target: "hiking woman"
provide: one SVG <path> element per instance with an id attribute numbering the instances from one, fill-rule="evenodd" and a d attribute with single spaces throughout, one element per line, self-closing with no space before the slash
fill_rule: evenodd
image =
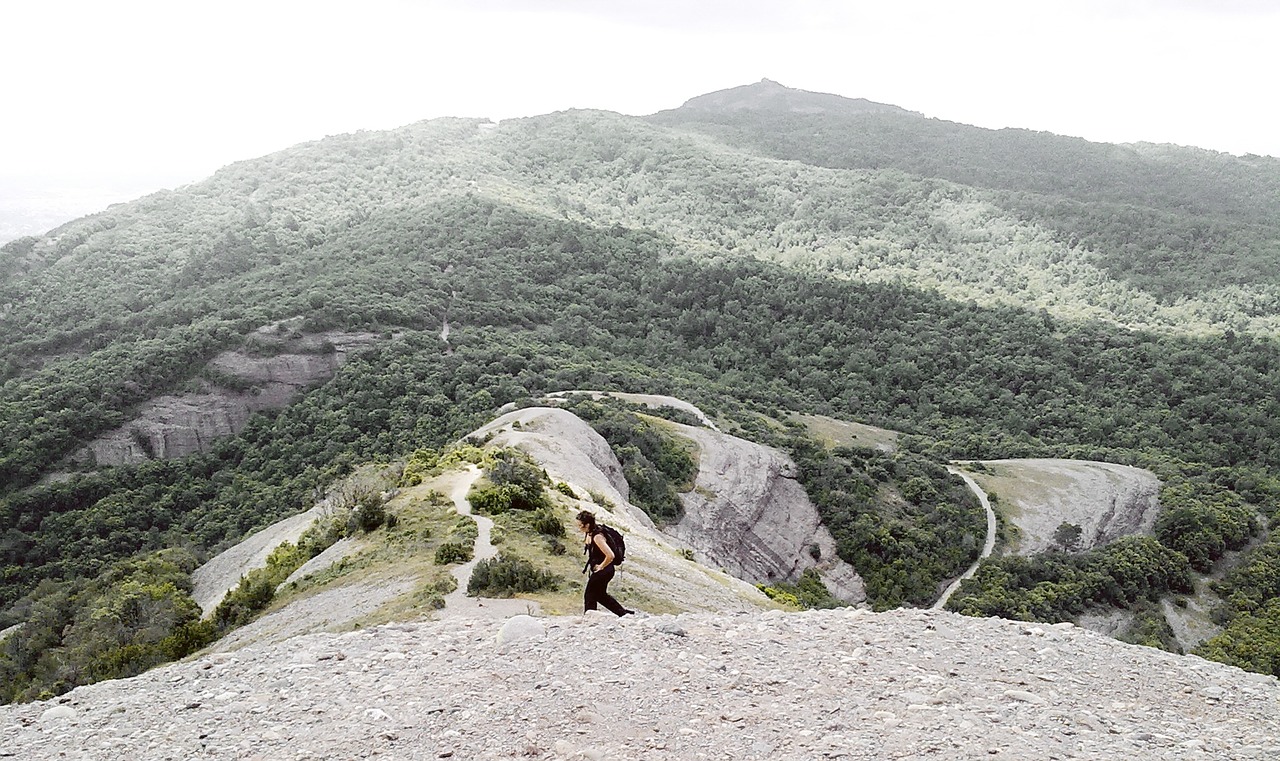
<path id="1" fill-rule="evenodd" d="M 587 566 L 590 572 L 584 593 L 584 611 L 597 610 L 597 604 L 601 604 L 619 617 L 634 612 L 625 608 L 614 598 L 608 594 L 607 587 L 615 574 L 614 553 L 608 544 L 592 512 L 584 510 L 576 516 L 577 524 L 584 537 L 584 552 L 587 556 Z"/>

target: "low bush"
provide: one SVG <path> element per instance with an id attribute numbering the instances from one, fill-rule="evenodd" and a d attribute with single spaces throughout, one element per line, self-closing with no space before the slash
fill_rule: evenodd
<path id="1" fill-rule="evenodd" d="M 566 533 L 563 522 L 548 508 L 537 512 L 530 516 L 530 525 L 533 530 L 540 534 L 550 537 L 564 537 Z"/>
<path id="2" fill-rule="evenodd" d="M 428 478 L 439 473 L 440 454 L 436 450 L 421 448 L 414 451 L 406 463 L 399 482 L 400 487 L 409 487 L 419 485 Z"/>
<path id="3" fill-rule="evenodd" d="M 433 561 L 438 565 L 446 565 L 454 563 L 467 562 L 473 558 L 473 545 L 457 542 L 446 542 L 437 547 Z"/>
<path id="4" fill-rule="evenodd" d="M 503 553 L 492 559 L 481 561 L 477 564 L 468 583 L 467 592 L 468 596 L 479 596 L 508 598 L 517 594 L 557 588 L 562 579 L 556 574 L 538 569 L 529 561 Z"/>
<path id="5" fill-rule="evenodd" d="M 815 569 L 810 568 L 806 570 L 795 584 L 779 583 L 772 586 L 758 585 L 756 586 L 771 599 L 781 603 L 805 609 L 826 609 L 846 606 L 846 603 L 831 595 Z"/>

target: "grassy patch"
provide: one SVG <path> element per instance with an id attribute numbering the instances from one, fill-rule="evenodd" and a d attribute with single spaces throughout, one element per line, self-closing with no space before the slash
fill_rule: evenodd
<path id="1" fill-rule="evenodd" d="M 432 598 L 443 589 L 447 591 L 456 585 L 448 569 L 435 563 L 436 553 L 441 545 L 450 542 L 459 542 L 472 546 L 476 533 L 474 520 L 457 514 L 452 502 L 440 488 L 445 479 L 438 478 L 403 490 L 387 504 L 388 515 L 395 515 L 394 525 L 363 535 L 360 540 L 363 546 L 358 552 L 281 589 L 274 608 L 337 583 L 349 584 L 377 577 L 392 569 L 400 576 L 409 575 L 419 580 L 414 594 L 394 603 L 402 610 L 429 612 Z"/>
<path id="2" fill-rule="evenodd" d="M 887 452 L 897 451 L 899 434 L 893 431 L 859 423 L 840 420 L 822 415 L 794 414 L 789 419 L 803 425 L 811 437 L 828 447 L 853 446 L 875 449 Z"/>

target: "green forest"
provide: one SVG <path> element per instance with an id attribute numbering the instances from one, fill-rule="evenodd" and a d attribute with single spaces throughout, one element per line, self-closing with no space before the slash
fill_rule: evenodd
<path id="1" fill-rule="evenodd" d="M 847 560 L 865 575 L 874 606 L 921 604 L 977 555 L 983 522 L 973 499 L 942 467 L 947 460 L 1042 456 L 1105 460 L 1153 469 L 1165 484 L 1157 536 L 1076 556 L 991 562 L 951 603 L 959 611 L 1058 621 L 1090 605 L 1127 605 L 1186 590 L 1188 574 L 1213 571 L 1224 554 L 1248 545 L 1247 557 L 1220 581 L 1224 632 L 1205 654 L 1263 670 L 1280 644 L 1261 636 L 1279 598 L 1270 532 L 1280 509 L 1280 359 L 1276 221 L 1264 212 L 1280 185 L 1278 162 L 1142 147 L 1120 149 L 1030 133 L 978 132 L 920 119 L 843 129 L 836 116 L 666 114 L 643 120 L 596 112 L 564 112 L 480 131 L 476 120 L 434 120 L 395 130 L 334 137 L 228 167 L 203 182 L 150 196 L 0 248 L 0 579 L 0 628 L 22 621 L 65 584 L 121 585 L 140 558 L 178 548 L 164 568 L 187 568 L 253 530 L 310 505 L 318 492 L 358 466 L 449 444 L 493 417 L 499 407 L 572 387 L 670 394 L 691 401 L 741 435 L 787 447 Z M 148 399 L 188 388 L 218 352 L 242 346 L 255 328 L 294 318 L 307 334 L 360 329 L 382 337 L 322 384 L 191 458 L 100 468 L 70 459 L 86 442 L 129 421 Z M 799 411 L 870 423 L 906 433 L 900 455 L 822 448 L 759 423 Z M 659 518 L 677 518 L 682 465 L 658 440 L 619 423 Z M 0 643 L 0 660 L 25 647 L 22 629 Z M 885 160 L 849 141 L 878 141 Z"/>

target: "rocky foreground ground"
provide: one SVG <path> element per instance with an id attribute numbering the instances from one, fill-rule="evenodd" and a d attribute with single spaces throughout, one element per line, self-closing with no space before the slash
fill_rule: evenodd
<path id="1" fill-rule="evenodd" d="M 172 665 L 134 678 L 80 688 L 54 701 L 0 708 L 0 756 L 28 759 L 505 759 L 925 759 L 992 758 L 1041 759 L 1274 759 L 1280 757 L 1280 682 L 1218 664 L 1124 644 L 1069 625 L 1046 626 L 928 611 L 842 611 L 612 618 L 601 615 L 493 620 L 456 617 L 436 622 L 391 625 L 344 634 L 317 634 Z"/>

